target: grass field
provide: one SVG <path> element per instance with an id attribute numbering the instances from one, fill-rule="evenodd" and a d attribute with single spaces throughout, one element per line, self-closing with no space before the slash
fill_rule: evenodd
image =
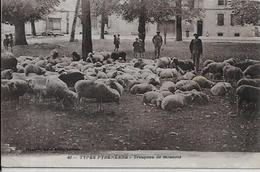
<path id="1" fill-rule="evenodd" d="M 132 95 L 126 92 L 123 95 L 119 105 L 109 103 L 104 105 L 105 112 L 97 112 L 96 104 L 89 104 L 81 110 L 71 111 L 64 111 L 54 102 L 51 104 L 39 104 L 22 102 L 23 105 L 18 107 L 1 102 L 2 143 L 9 144 L 15 147 L 25 153 L 46 152 L 74 152 L 78 153 L 87 152 L 93 152 L 105 150 L 172 150 L 195 151 L 229 151 L 260 152 L 260 117 L 245 119 L 244 117 L 235 115 L 235 103 L 231 102 L 229 97 L 221 97 L 211 96 L 208 90 L 202 90 L 210 96 L 209 104 L 199 105 L 191 105 L 184 109 L 171 112 L 166 112 L 153 107 L 145 107 L 142 103 L 142 96 Z M 259 59 L 260 55 L 260 44 L 220 43 L 208 43 L 204 45 L 204 59 L 211 59 L 219 61 L 230 57 Z M 80 52 L 81 46 L 80 42 L 72 43 L 62 42 L 56 45 L 50 44 L 37 44 L 26 46 L 15 47 L 14 55 L 29 55 L 33 56 L 48 55 L 51 49 L 57 48 L 62 55 L 69 55 L 72 51 L 76 51 Z M 189 58 L 188 42 L 169 42 L 162 52 L 162 56 L 175 56 L 182 59 Z M 113 46 L 109 40 L 94 40 L 94 46 L 95 50 L 112 50 Z M 127 52 L 129 58 L 132 58 L 132 43 L 122 39 L 121 49 Z M 151 58 L 153 54 L 153 48 L 151 42 L 147 42 L 146 58 Z"/>

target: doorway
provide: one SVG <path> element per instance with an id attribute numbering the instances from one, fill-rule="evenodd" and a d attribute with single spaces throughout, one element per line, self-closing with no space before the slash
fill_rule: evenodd
<path id="1" fill-rule="evenodd" d="M 198 20 L 197 23 L 197 34 L 200 36 L 202 36 L 203 30 L 203 21 L 202 20 Z"/>

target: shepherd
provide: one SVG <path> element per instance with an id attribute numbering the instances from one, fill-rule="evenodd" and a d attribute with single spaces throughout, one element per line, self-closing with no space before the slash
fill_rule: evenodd
<path id="1" fill-rule="evenodd" d="M 199 35 L 198 34 L 194 34 L 195 39 L 192 39 L 192 40 L 189 47 L 190 49 L 191 55 L 191 59 L 192 57 L 195 68 L 195 72 L 197 73 L 199 69 L 200 60 L 200 56 L 201 56 L 203 52 L 202 41 L 203 40 L 199 39 Z"/>

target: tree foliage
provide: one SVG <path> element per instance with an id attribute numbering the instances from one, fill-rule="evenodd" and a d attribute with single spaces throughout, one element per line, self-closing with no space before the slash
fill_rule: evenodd
<path id="1" fill-rule="evenodd" d="M 25 22 L 23 23 L 33 20 L 38 20 L 42 18 L 45 15 L 49 13 L 53 10 L 55 6 L 59 5 L 60 1 L 61 0 L 2 0 L 2 23 L 13 24 L 17 23 L 18 22 Z"/>
<path id="2" fill-rule="evenodd" d="M 247 0 L 231 0 L 229 5 L 232 9 L 232 11 L 235 17 L 235 21 L 241 25 L 248 24 L 257 24 L 260 17 L 260 3 L 259 1 Z"/>

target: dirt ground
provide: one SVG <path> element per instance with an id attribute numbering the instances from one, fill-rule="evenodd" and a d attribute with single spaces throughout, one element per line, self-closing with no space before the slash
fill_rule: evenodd
<path id="1" fill-rule="evenodd" d="M 54 102 L 49 104 L 37 104 L 31 100 L 21 101 L 21 105 L 17 105 L 1 102 L 1 144 L 9 144 L 24 153 L 51 152 L 93 152 L 105 150 L 171 150 L 194 151 L 217 151 L 224 152 L 229 151 L 256 152 L 260 152 L 260 115 L 247 118 L 244 116 L 237 116 L 235 112 L 235 102 L 231 102 L 229 97 L 223 97 L 211 96 L 208 90 L 202 90 L 210 96 L 209 103 L 201 105 L 194 104 L 184 109 L 178 109 L 172 112 L 163 111 L 154 107 L 144 106 L 142 103 L 142 96 L 136 95 L 131 95 L 125 92 L 121 98 L 120 105 L 112 103 L 104 104 L 104 112 L 98 112 L 97 104 L 93 103 L 85 105 L 82 109 L 66 111 L 61 109 L 61 106 Z M 221 60 L 231 57 L 249 57 L 255 59 L 260 58 L 260 44 L 252 44 L 210 43 L 204 46 L 205 51 L 203 56 L 210 59 Z M 45 44 L 43 45 L 39 44 L 14 48 L 16 55 L 47 55 L 51 49 L 56 48 L 67 55 L 73 50 L 79 51 L 80 47 L 80 43 L 62 43 L 58 45 Z M 163 50 L 163 55 L 171 55 L 182 58 L 187 58 L 189 55 L 187 48 L 188 44 L 172 42 Z M 94 46 L 99 50 L 109 50 L 111 45 L 107 46 L 106 40 L 101 42 L 94 42 Z M 131 57 L 131 49 L 127 48 L 132 43 L 123 40 L 122 49 L 127 50 Z M 147 57 L 153 54 L 150 41 L 147 43 Z"/>

